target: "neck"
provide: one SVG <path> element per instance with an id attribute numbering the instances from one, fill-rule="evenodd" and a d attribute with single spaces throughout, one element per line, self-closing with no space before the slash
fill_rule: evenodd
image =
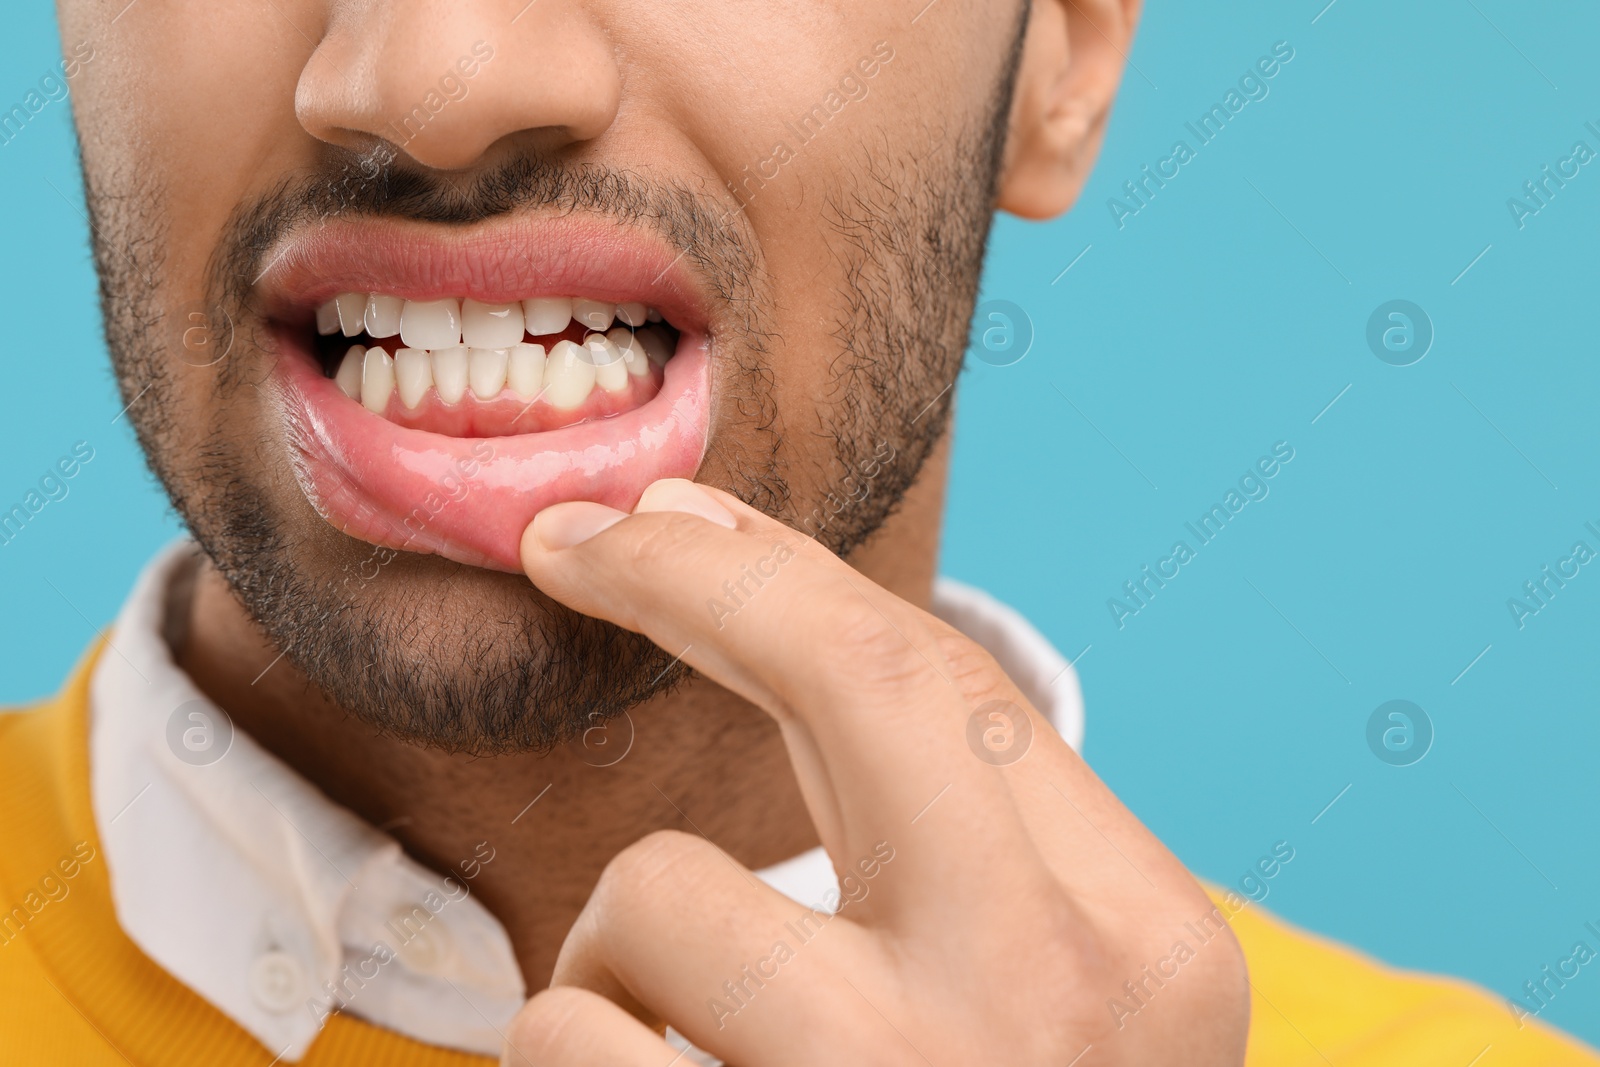
<path id="1" fill-rule="evenodd" d="M 607 862 L 626 846 L 658 828 L 702 834 L 752 870 L 795 856 L 817 843 L 778 730 L 766 714 L 702 677 L 633 709 L 588 740 L 550 752 L 478 758 L 448 753 L 382 735 L 332 704 L 286 661 L 265 672 L 281 654 L 258 629 L 217 572 L 208 565 L 197 580 L 180 666 L 244 731 L 338 802 L 395 836 L 413 858 L 443 873 L 454 873 L 486 842 L 495 857 L 472 881 L 472 891 L 506 927 L 530 990 L 546 986 L 561 944 Z M 923 607 L 930 598 L 949 449 L 948 432 L 924 466 L 901 507 L 849 561 L 865 576 Z"/>

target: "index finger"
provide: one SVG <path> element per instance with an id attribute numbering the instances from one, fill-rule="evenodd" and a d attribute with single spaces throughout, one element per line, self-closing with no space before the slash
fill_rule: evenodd
<path id="1" fill-rule="evenodd" d="M 847 867 L 885 843 L 895 850 L 896 878 L 881 881 L 884 908 L 937 897 L 944 907 L 975 905 L 991 892 L 998 871 L 1018 890 L 1047 880 L 1003 776 L 972 756 L 963 739 L 970 710 L 921 612 L 878 587 L 811 540 L 723 493 L 686 482 L 668 480 L 648 489 L 632 516 L 590 502 L 559 505 L 542 512 L 523 536 L 522 561 L 528 575 L 544 592 L 576 609 L 634 630 L 774 716 L 782 729 L 807 805 L 836 867 Z M 1024 699 L 995 666 L 993 682 L 1021 706 Z M 922 817 L 947 792 L 961 799 L 925 821 Z"/>

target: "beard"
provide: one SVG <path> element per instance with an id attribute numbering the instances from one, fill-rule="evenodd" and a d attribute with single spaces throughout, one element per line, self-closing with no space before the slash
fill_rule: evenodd
<path id="1" fill-rule="evenodd" d="M 926 145 L 865 148 L 822 198 L 822 216 L 845 279 L 830 308 L 836 352 L 810 411 L 780 411 L 773 390 L 784 368 L 758 247 L 722 200 L 629 171 L 542 155 L 517 156 L 467 180 L 405 167 L 390 149 L 359 156 L 330 148 L 312 177 L 296 178 L 236 210 L 211 259 L 203 300 L 189 307 L 156 284 L 171 228 L 156 204 L 172 203 L 170 193 L 132 174 L 83 164 L 106 332 L 118 383 L 148 463 L 195 539 L 264 634 L 324 696 L 377 730 L 417 744 L 479 754 L 549 750 L 682 683 L 692 672 L 646 638 L 551 601 L 523 578 L 469 568 L 440 558 L 373 548 L 323 523 L 296 487 L 266 384 L 276 348 L 249 295 L 276 242 L 293 230 L 331 216 L 371 216 L 462 226 L 524 210 L 582 213 L 651 229 L 672 244 L 707 283 L 724 321 L 711 341 L 718 400 L 698 480 L 717 485 L 847 557 L 891 517 L 946 429 L 989 230 L 1024 19 L 989 107 L 957 129 L 933 130 Z M 177 381 L 187 362 L 173 342 L 197 305 L 210 326 L 229 323 L 232 351 L 214 367 L 209 404 L 187 411 Z"/>

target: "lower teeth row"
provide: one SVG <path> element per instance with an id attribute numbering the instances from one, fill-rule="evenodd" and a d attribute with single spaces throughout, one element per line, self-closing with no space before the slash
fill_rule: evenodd
<path id="1" fill-rule="evenodd" d="M 606 333 L 590 333 L 582 343 L 560 340 L 547 351 L 542 344 L 520 343 L 508 348 L 472 348 L 462 345 L 439 349 L 399 348 L 392 357 L 383 348 L 352 345 L 341 360 L 334 379 L 341 390 L 374 413 L 383 414 L 396 390 L 405 408 L 417 408 L 432 388 L 446 405 L 461 402 L 469 390 L 478 400 L 489 401 L 508 391 L 524 403 L 541 400 L 559 411 L 580 408 L 595 387 L 611 393 L 626 392 L 632 380 L 648 377 L 652 362 L 663 365 L 671 353 L 670 341 L 656 327 L 637 331 L 617 326 Z"/>

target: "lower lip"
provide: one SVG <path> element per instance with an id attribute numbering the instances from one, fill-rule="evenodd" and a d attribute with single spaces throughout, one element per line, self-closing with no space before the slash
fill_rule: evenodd
<path id="1" fill-rule="evenodd" d="M 520 574 L 520 536 L 539 510 L 562 501 L 586 500 L 630 510 L 650 483 L 666 477 L 692 478 L 703 458 L 709 427 L 709 357 L 706 339 L 683 335 L 677 353 L 665 364 L 662 389 L 643 406 L 615 416 L 541 433 L 502 437 L 454 437 L 402 427 L 379 417 L 350 399 L 301 352 L 284 353 L 276 373 L 282 390 L 293 468 L 303 492 L 318 514 L 342 532 L 379 547 L 440 556 L 468 565 Z"/>

